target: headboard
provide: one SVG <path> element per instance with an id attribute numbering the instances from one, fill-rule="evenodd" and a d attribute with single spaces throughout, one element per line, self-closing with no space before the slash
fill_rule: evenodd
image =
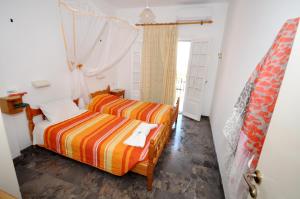
<path id="1" fill-rule="evenodd" d="M 26 115 L 27 117 L 29 130 L 31 141 L 33 141 L 33 130 L 35 125 L 33 121 L 33 118 L 37 116 L 41 115 L 44 120 L 46 119 L 45 115 L 43 113 L 40 108 L 35 109 L 30 107 L 30 105 L 27 105 L 26 108 Z M 74 99 L 76 100 L 73 100 L 76 105 L 78 106 L 79 102 L 79 99 Z"/>
<path id="2" fill-rule="evenodd" d="M 103 94 L 109 93 L 108 94 L 110 93 L 110 87 L 109 84 L 105 90 L 101 90 L 94 92 L 90 94 L 90 97 L 93 98 L 98 95 Z"/>

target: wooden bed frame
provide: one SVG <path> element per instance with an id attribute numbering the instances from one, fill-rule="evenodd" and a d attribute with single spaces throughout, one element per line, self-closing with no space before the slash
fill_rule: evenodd
<path id="1" fill-rule="evenodd" d="M 173 108 L 171 112 L 171 122 L 169 126 L 168 125 L 165 131 L 161 137 L 156 140 L 151 140 L 150 142 L 150 146 L 148 154 L 149 159 L 147 163 L 142 162 L 137 164 L 131 171 L 143 175 L 147 177 L 147 188 L 150 192 L 152 190 L 153 176 L 154 169 L 163 150 L 167 143 L 168 143 L 172 133 L 172 128 L 175 123 L 175 129 L 176 127 L 178 118 L 180 99 L 179 97 L 176 102 L 176 104 Z M 97 91 L 90 94 L 90 97 L 93 98 L 98 95 L 103 94 L 110 94 L 110 86 L 108 85 L 106 89 Z"/>
<path id="2" fill-rule="evenodd" d="M 147 190 L 150 191 L 152 190 L 153 179 L 153 175 L 155 167 L 162 152 L 164 148 L 168 142 L 171 134 L 173 124 L 178 122 L 177 121 L 179 103 L 179 99 L 178 99 L 175 107 L 172 113 L 172 121 L 170 126 L 164 128 L 164 129 L 161 134 L 160 134 L 154 139 L 150 140 L 150 142 L 148 154 L 148 160 L 143 161 L 138 163 L 137 164 L 131 171 L 147 177 Z M 31 108 L 29 104 L 27 107 L 26 105 L 26 113 L 28 121 L 28 124 L 31 141 L 33 141 L 33 130 L 35 125 L 33 121 L 33 118 L 37 116 L 42 116 L 45 121 L 46 118 L 42 112 L 40 108 L 37 109 Z M 91 97 L 93 97 L 100 94 L 106 93 L 110 93 L 110 88 L 108 85 L 107 89 L 106 89 L 102 91 L 98 91 L 91 94 Z M 78 105 L 79 101 L 78 99 L 73 101 Z"/>
<path id="3" fill-rule="evenodd" d="M 94 93 L 90 93 L 90 98 L 93 98 L 98 95 L 103 94 L 110 94 L 111 92 L 110 93 L 111 90 L 109 84 L 106 89 L 93 92 Z"/>
<path id="4" fill-rule="evenodd" d="M 28 122 L 28 126 L 30 135 L 31 141 L 33 141 L 33 130 L 35 125 L 33 119 L 34 117 L 38 116 L 42 116 L 43 120 L 47 119 L 46 118 L 42 111 L 40 110 L 42 109 L 36 108 L 38 109 L 31 108 L 30 105 L 27 105 L 25 109 L 26 110 L 26 114 Z M 72 101 L 78 106 L 79 102 L 79 99 L 77 99 Z"/>
<path id="5" fill-rule="evenodd" d="M 173 108 L 171 114 L 171 123 L 169 127 L 170 133 L 172 130 L 172 128 L 175 122 L 175 128 L 176 128 L 178 116 L 179 110 L 180 99 L 179 96 L 176 102 L 176 104 Z M 93 98 L 98 95 L 103 94 L 108 94 L 112 93 L 110 92 L 111 90 L 109 84 L 106 89 L 102 90 L 96 91 L 90 94 L 90 97 Z"/>

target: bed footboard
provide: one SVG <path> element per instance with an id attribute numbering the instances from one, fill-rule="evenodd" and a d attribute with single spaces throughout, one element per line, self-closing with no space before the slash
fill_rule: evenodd
<path id="1" fill-rule="evenodd" d="M 169 128 L 169 134 L 171 135 L 173 125 L 175 124 L 175 128 L 176 130 L 178 116 L 179 112 L 180 97 L 179 99 L 179 96 L 176 102 L 176 104 L 173 108 L 171 112 L 171 120 Z"/>
<path id="2" fill-rule="evenodd" d="M 179 111 L 180 99 L 179 96 L 176 102 L 176 106 L 172 109 L 174 110 L 174 114 L 172 118 L 172 126 L 175 122 L 175 128 L 176 128 Z"/>
<path id="3" fill-rule="evenodd" d="M 165 128 L 162 134 L 154 139 L 151 140 L 150 143 L 149 149 L 148 156 L 149 161 L 147 171 L 147 190 L 150 191 L 152 190 L 153 179 L 153 175 L 155 167 L 162 152 L 165 147 L 167 142 L 169 138 L 169 132 L 168 134 L 169 129 Z"/>

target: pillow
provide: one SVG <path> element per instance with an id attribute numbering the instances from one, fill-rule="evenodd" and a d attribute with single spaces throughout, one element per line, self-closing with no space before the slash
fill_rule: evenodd
<path id="1" fill-rule="evenodd" d="M 74 102 L 70 99 L 63 99 L 59 100 L 53 101 L 40 105 L 40 109 L 41 109 L 43 113 L 51 123 L 58 123 L 62 121 L 66 120 L 76 115 L 79 111 L 79 109 Z"/>

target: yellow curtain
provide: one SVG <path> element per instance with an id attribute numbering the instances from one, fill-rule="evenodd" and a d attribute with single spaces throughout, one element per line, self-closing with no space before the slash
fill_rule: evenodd
<path id="1" fill-rule="evenodd" d="M 141 97 L 143 101 L 150 101 L 167 104 L 173 105 L 175 100 L 176 90 L 176 68 L 177 46 L 178 35 L 177 26 L 145 26 L 144 31 L 144 36 L 142 56 L 142 67 L 141 90 Z"/>

